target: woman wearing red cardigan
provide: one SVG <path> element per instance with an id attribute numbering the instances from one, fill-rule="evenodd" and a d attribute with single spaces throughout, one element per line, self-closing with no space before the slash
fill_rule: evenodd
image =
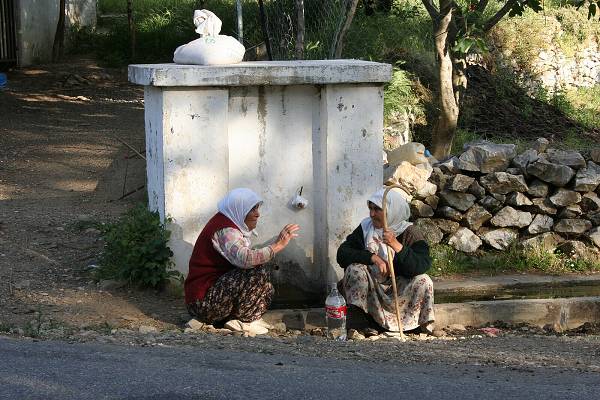
<path id="1" fill-rule="evenodd" d="M 260 319 L 270 304 L 274 290 L 264 264 L 287 246 L 292 238 L 297 237 L 298 224 L 286 224 L 275 243 L 261 248 L 253 249 L 249 238 L 256 227 L 260 215 L 259 208 L 263 201 L 255 192 L 245 188 L 231 190 L 218 204 L 218 212 L 209 220 L 196 241 L 189 264 L 189 271 L 185 283 L 185 299 L 189 314 L 208 324 L 227 320 L 225 326 L 230 329 L 266 333 L 265 323 Z"/>

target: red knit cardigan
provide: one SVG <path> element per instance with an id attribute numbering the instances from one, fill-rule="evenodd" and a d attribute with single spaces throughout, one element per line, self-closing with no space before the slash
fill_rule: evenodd
<path id="1" fill-rule="evenodd" d="M 228 227 L 230 228 L 239 229 L 231 220 L 221 213 L 218 213 L 210 219 L 200 234 L 195 244 L 192 255 L 189 262 L 189 271 L 184 285 L 185 293 L 185 301 L 187 305 L 196 302 L 197 300 L 202 301 L 208 290 L 212 287 L 219 277 L 229 271 L 235 269 L 235 266 L 225 259 L 214 247 L 212 243 L 212 238 L 215 232 Z"/>

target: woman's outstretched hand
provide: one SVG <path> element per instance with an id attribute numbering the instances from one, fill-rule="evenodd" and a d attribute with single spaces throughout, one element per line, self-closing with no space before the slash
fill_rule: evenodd
<path id="1" fill-rule="evenodd" d="M 372 263 L 376 266 L 377 266 L 380 272 L 382 277 L 387 277 L 389 273 L 388 267 L 388 263 L 382 259 L 382 258 L 375 254 L 373 254 L 371 258 Z"/>
<path id="2" fill-rule="evenodd" d="M 272 246 L 273 252 L 277 253 L 284 249 L 289 243 L 292 238 L 298 237 L 297 231 L 301 228 L 296 224 L 286 224 L 280 233 L 276 242 Z"/>

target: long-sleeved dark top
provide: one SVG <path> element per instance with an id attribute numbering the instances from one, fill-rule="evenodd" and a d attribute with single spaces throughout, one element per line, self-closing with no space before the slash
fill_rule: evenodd
<path id="1" fill-rule="evenodd" d="M 402 276 L 410 279 L 417 275 L 422 274 L 429 270 L 432 262 L 429 252 L 429 246 L 421 232 L 412 224 L 396 239 L 404 246 L 400 252 L 395 254 L 393 262 L 394 266 L 394 271 L 397 276 Z M 371 258 L 373 253 L 365 249 L 364 234 L 360 224 L 346 239 L 340 246 L 337 252 L 337 262 L 344 269 L 354 263 L 368 265 L 372 264 Z"/>

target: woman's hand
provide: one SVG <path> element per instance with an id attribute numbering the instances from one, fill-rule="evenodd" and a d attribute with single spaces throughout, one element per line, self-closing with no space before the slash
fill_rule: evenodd
<path id="1" fill-rule="evenodd" d="M 298 237 L 297 231 L 301 228 L 296 224 L 286 224 L 280 233 L 276 242 L 271 246 L 274 252 L 277 253 L 284 249 L 289 243 L 292 238 Z"/>
<path id="2" fill-rule="evenodd" d="M 385 261 L 380 257 L 376 254 L 373 254 L 371 258 L 372 263 L 376 266 L 377 266 L 382 276 L 383 277 L 387 277 L 389 273 L 388 265 L 386 261 Z"/>
<path id="3" fill-rule="evenodd" d="M 401 251 L 403 247 L 403 246 L 397 239 L 394 231 L 390 229 L 385 229 L 383 233 L 383 237 L 382 240 L 385 244 L 389 246 L 397 253 Z"/>

